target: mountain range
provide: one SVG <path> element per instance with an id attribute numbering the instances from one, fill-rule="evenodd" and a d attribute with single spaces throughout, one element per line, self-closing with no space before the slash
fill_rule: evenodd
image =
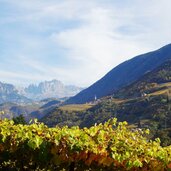
<path id="1" fill-rule="evenodd" d="M 56 125 L 62 126 L 67 125 L 69 126 L 90 127 L 95 124 L 103 123 L 111 118 L 116 117 L 120 121 L 127 121 L 132 129 L 139 128 L 149 128 L 151 132 L 150 136 L 154 139 L 160 137 L 162 145 L 167 145 L 171 144 L 171 79 L 171 60 L 166 60 L 166 61 L 151 71 L 147 72 L 137 80 L 119 89 L 114 91 L 110 96 L 106 96 L 88 103 L 82 104 L 69 104 L 57 107 L 47 113 L 41 120 L 43 122 L 49 126 L 52 127 Z"/>
<path id="2" fill-rule="evenodd" d="M 151 71 L 169 59 L 171 59 L 171 44 L 169 44 L 157 50 L 137 56 L 129 60 L 122 63 L 114 68 L 102 78 L 86 89 L 85 89 L 79 93 L 75 96 L 71 98 L 66 102 L 69 104 L 79 104 L 89 102 L 93 100 L 94 100 L 95 95 L 98 99 L 99 98 L 110 95 L 121 88 L 125 86 L 130 84 L 140 78 L 146 73 Z"/>
<path id="3" fill-rule="evenodd" d="M 0 82 L 0 104 L 8 102 L 11 102 L 20 104 L 31 103 L 34 101 L 36 101 L 48 98 L 60 98 L 69 97 L 74 95 L 84 89 L 82 88 L 71 85 L 65 85 L 61 82 L 57 80 L 53 80 L 51 81 L 46 81 L 42 82 L 37 85 L 34 85 L 32 84 L 27 87 L 21 87 L 19 88 L 11 84 L 4 83 Z"/>
<path id="4" fill-rule="evenodd" d="M 46 81 L 42 82 L 37 85 L 32 84 L 25 88 L 23 89 L 25 90 L 20 91 L 22 95 L 23 95 L 31 99 L 35 100 L 39 100 L 47 98 L 57 98 L 70 97 L 75 95 L 80 92 L 83 88 L 72 85 L 64 85 L 61 81 L 57 80 L 54 80 L 50 81 Z"/>

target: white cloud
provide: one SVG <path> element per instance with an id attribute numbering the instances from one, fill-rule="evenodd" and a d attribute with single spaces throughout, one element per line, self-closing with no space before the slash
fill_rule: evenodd
<path id="1" fill-rule="evenodd" d="M 125 60 L 136 55 L 155 49 L 170 42 L 170 26 L 171 28 L 170 10 L 171 0 L 142 0 L 125 1 L 87 0 L 62 0 L 64 1 L 56 0 L 22 0 L 0 0 L 0 3 L 4 2 L 8 3 L 13 11 L 1 20 L 2 27 L 6 24 L 11 24 L 11 29 L 3 35 L 8 44 L 13 39 L 16 46 L 15 50 L 9 48 L 9 55 L 6 51 L 6 57 L 11 56 L 10 51 L 14 54 L 14 61 L 18 58 L 18 54 L 22 54 L 16 65 L 20 66 L 24 65 L 31 69 L 33 73 L 28 73 L 13 75 L 13 72 L 8 73 L 1 72 L 1 76 L 5 75 L 10 78 L 10 73 L 12 78 L 23 79 L 33 81 L 44 79 L 51 79 L 56 78 L 61 80 L 66 83 L 70 83 L 87 86 L 99 79 L 115 66 Z M 57 58 L 63 58 L 62 65 L 58 64 Z M 49 64 L 49 60 L 55 61 L 53 66 Z M 14 24 L 14 29 L 12 26 Z"/>
<path id="2" fill-rule="evenodd" d="M 75 75 L 76 78 L 77 77 L 76 73 L 78 72 L 74 68 L 68 69 L 60 67 L 56 67 L 49 65 L 47 64 L 49 63 L 43 63 L 45 62 L 33 58 L 29 56 L 18 55 L 15 59 L 10 59 L 12 60 L 7 61 L 10 66 L 11 64 L 15 66 L 15 68 L 12 68 L 7 71 L 1 68 L 4 68 L 4 66 L 1 66 L 0 74 L 1 80 L 2 81 L 12 82 L 18 85 L 20 84 L 23 85 L 27 85 L 30 83 L 36 83 L 47 80 L 58 79 L 62 81 L 66 84 L 71 84 L 72 82 L 73 75 Z M 22 70 L 20 71 L 16 71 L 16 68 L 20 68 Z"/>
<path id="3" fill-rule="evenodd" d="M 140 48 L 137 42 L 131 40 L 129 36 L 123 36 L 116 30 L 124 23 L 119 23 L 118 16 L 116 18 L 115 13 L 109 9 L 106 9 L 97 7 L 91 10 L 89 14 L 84 14 L 82 17 L 82 24 L 80 27 L 59 32 L 59 33 L 52 34 L 52 38 L 59 47 L 67 49 L 66 53 L 67 57 L 73 60 L 78 63 L 78 73 L 82 70 L 80 74 L 80 84 L 83 84 L 82 73 L 91 83 L 98 79 L 102 76 L 112 68 L 121 62 L 125 60 L 125 56 L 130 56 L 143 52 L 146 48 Z"/>

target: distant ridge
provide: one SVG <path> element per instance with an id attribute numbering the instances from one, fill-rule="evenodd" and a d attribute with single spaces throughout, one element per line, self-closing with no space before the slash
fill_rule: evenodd
<path id="1" fill-rule="evenodd" d="M 20 93 L 25 96 L 33 100 L 40 100 L 48 98 L 59 98 L 70 97 L 75 95 L 80 92 L 83 88 L 72 85 L 64 85 L 61 81 L 57 80 L 53 79 L 55 80 L 41 82 L 37 85 L 32 84 L 27 87 L 26 88 L 21 90 Z"/>
<path id="2" fill-rule="evenodd" d="M 95 95 L 99 98 L 112 94 L 115 91 L 123 87 L 128 85 L 134 81 L 135 81 L 145 74 L 145 73 L 150 71 L 154 69 L 166 61 L 166 60 L 171 59 L 171 44 L 169 44 L 165 46 L 155 51 L 154 51 L 137 56 L 129 60 L 122 63 L 114 68 L 109 72 L 102 78 L 86 89 L 82 91 L 75 96 L 71 98 L 67 101 L 67 103 L 72 104 L 74 103 L 79 104 L 89 102 L 93 100 Z"/>
<path id="3" fill-rule="evenodd" d="M 8 102 L 13 102 L 19 104 L 32 103 L 33 101 L 37 101 L 49 98 L 57 98 L 61 101 L 62 100 L 63 101 L 72 96 L 73 96 L 82 90 L 83 90 L 83 88 L 72 85 L 65 85 L 61 82 L 57 80 L 53 80 L 49 81 L 46 81 L 42 82 L 37 85 L 32 84 L 25 88 L 23 87 L 16 87 L 15 85 L 7 83 L 0 82 L 0 104 Z"/>
<path id="4" fill-rule="evenodd" d="M 0 104 L 8 102 L 17 103 L 28 103 L 32 101 L 28 98 L 20 94 L 17 89 L 16 89 L 14 85 L 0 82 Z"/>

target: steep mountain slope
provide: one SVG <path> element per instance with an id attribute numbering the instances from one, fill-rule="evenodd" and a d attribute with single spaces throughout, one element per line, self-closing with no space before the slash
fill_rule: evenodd
<path id="1" fill-rule="evenodd" d="M 34 100 L 40 100 L 46 98 L 53 98 L 51 97 L 57 98 L 70 97 L 78 93 L 82 90 L 83 90 L 82 88 L 74 86 L 66 86 L 61 82 L 57 80 L 54 80 L 50 81 L 46 81 L 42 82 L 37 85 L 30 85 L 24 89 L 21 93 L 29 98 L 33 99 Z"/>
<path id="2" fill-rule="evenodd" d="M 140 78 L 136 81 L 129 85 L 117 91 L 111 96 L 105 97 L 100 100 L 100 103 L 95 106 L 91 109 L 89 114 L 84 116 L 81 126 L 90 126 L 95 123 L 103 122 L 112 117 L 117 117 L 121 121 L 127 120 L 130 123 L 136 123 L 140 120 L 146 120 L 155 121 L 160 118 L 160 124 L 164 123 L 165 117 L 167 114 L 168 123 L 171 129 L 171 121 L 170 123 L 171 115 L 171 60 L 168 60 L 153 70 L 147 73 Z"/>
<path id="3" fill-rule="evenodd" d="M 139 79 L 128 86 L 122 88 L 114 93 L 113 97 L 116 98 L 133 98 L 142 96 L 146 95 L 150 95 L 153 94 L 153 95 L 165 92 L 165 90 L 171 88 L 171 60 L 168 60 L 162 64 L 158 67 L 153 70 L 152 71 L 145 74 Z"/>
<path id="4" fill-rule="evenodd" d="M 171 59 L 171 44 L 169 44 L 155 51 L 151 52 L 141 55 L 135 57 L 129 60 L 124 62 L 113 69 L 102 78 L 88 88 L 82 91 L 75 96 L 71 98 L 66 102 L 69 103 L 85 103 L 93 100 L 95 95 L 99 98 L 112 94 L 115 91 L 129 84 L 138 79 L 147 72 L 151 71 L 160 65 L 164 62 L 169 59 Z"/>
<path id="5" fill-rule="evenodd" d="M 0 103 L 10 102 L 21 103 L 27 103 L 31 102 L 31 100 L 24 96 L 20 94 L 19 93 L 15 87 L 11 84 L 8 84 L 0 82 Z"/>
<path id="6" fill-rule="evenodd" d="M 119 121 L 128 121 L 132 126 L 134 128 L 140 127 L 141 128 L 150 128 L 151 132 L 151 136 L 154 138 L 159 136 L 162 140 L 162 144 L 165 145 L 171 144 L 171 87 L 171 61 L 170 59 L 153 70 L 147 73 L 137 80 L 128 86 L 122 88 L 114 93 L 113 95 L 102 98 L 96 102 L 92 103 L 92 107 L 85 110 L 79 111 L 74 110 L 76 109 L 70 110 L 68 109 L 68 105 L 57 108 L 51 111 L 41 120 L 45 123 L 50 126 L 55 126 L 56 124 L 60 126 L 66 125 L 70 126 L 77 125 L 81 127 L 89 127 L 97 123 L 103 123 L 109 119 L 117 117 Z"/>

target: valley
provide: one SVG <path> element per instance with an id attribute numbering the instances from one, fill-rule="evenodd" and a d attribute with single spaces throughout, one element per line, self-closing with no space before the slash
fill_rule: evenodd
<path id="1" fill-rule="evenodd" d="M 32 119 L 36 118 L 50 127 L 60 126 L 78 126 L 81 128 L 90 127 L 96 124 L 104 123 L 110 119 L 116 117 L 120 121 L 127 121 L 133 129 L 139 128 L 143 129 L 148 127 L 151 131 L 150 137 L 153 139 L 160 137 L 163 146 L 171 144 L 171 136 L 170 132 L 171 126 L 171 60 L 169 55 L 170 53 L 171 45 L 168 45 L 158 50 L 136 57 L 119 65 L 107 74 L 99 81 L 86 89 L 81 91 L 81 88 L 77 88 L 76 86 L 65 86 L 59 81 L 55 80 L 43 82 L 38 85 L 31 85 L 24 90 L 20 91 L 15 88 L 15 86 L 9 84 L 1 83 L 1 98 L 0 111 L 5 111 L 1 118 L 7 118 L 12 119 L 22 115 L 28 123 Z M 91 88 L 91 99 L 85 103 L 83 103 L 87 97 L 88 93 L 82 97 L 83 93 L 88 92 Z M 120 84 L 118 80 L 121 76 L 123 81 L 126 75 L 127 81 L 117 88 L 115 86 Z M 151 63 L 153 59 L 158 59 L 159 56 L 160 59 L 157 64 L 153 65 Z M 82 99 L 77 103 L 72 100 L 78 97 Z M 99 87 L 105 79 L 105 83 L 105 87 Z M 129 73 L 133 79 L 128 82 L 129 78 Z M 95 86 L 97 86 L 95 92 L 91 87 Z M 100 92 L 105 94 L 100 96 L 96 90 Z M 76 95 L 70 98 L 69 97 L 72 93 Z M 136 65 L 135 70 L 129 70 Z M 117 79 L 115 72 L 120 75 Z M 81 92 L 77 94 L 75 93 L 80 90 Z M 164 56 L 161 60 L 160 56 Z M 140 66 L 139 62 L 143 63 Z M 66 87 L 69 89 L 66 92 Z M 68 92 L 70 88 L 70 94 Z M 109 79 L 109 74 L 111 79 Z"/>
<path id="2" fill-rule="evenodd" d="M 90 127 L 96 124 L 103 123 L 112 118 L 116 117 L 120 121 L 126 121 L 134 128 L 149 128 L 151 131 L 151 137 L 154 138 L 158 136 L 161 138 L 163 145 L 167 145 L 171 143 L 170 129 L 171 127 L 171 86 L 171 61 L 169 60 L 164 63 L 160 66 L 149 72 L 144 75 L 136 81 L 127 86 L 115 91 L 112 95 L 101 98 L 85 104 L 81 104 L 63 105 L 51 111 L 44 117 L 40 120 L 52 128 L 56 125 L 63 126 L 67 125 L 69 126 Z M 88 104 L 89 108 L 85 108 Z"/>
<path id="3" fill-rule="evenodd" d="M 18 90 L 12 84 L 0 83 L 0 115 L 1 133 L 4 141 L 3 150 L 0 145 L 0 153 L 8 153 L 8 150 L 4 150 L 8 141 L 7 134 L 14 142 L 14 147 L 11 145 L 12 154 L 19 159 L 18 152 L 12 149 L 22 150 L 26 153 L 25 147 L 33 152 L 23 156 L 26 160 L 32 160 L 31 163 L 24 163 L 25 167 L 30 168 L 33 164 L 34 168 L 41 167 L 45 168 L 49 167 L 53 170 L 55 167 L 60 168 L 71 168 L 73 165 L 63 166 L 62 160 L 68 163 L 75 154 L 70 152 L 76 150 L 78 155 L 81 159 L 82 164 L 75 162 L 75 157 L 73 157 L 77 168 L 87 167 L 87 162 L 99 163 L 96 169 L 99 170 L 105 166 L 112 169 L 139 168 L 142 166 L 145 168 L 153 167 L 152 160 L 156 154 L 161 157 L 161 154 L 151 152 L 154 156 L 149 159 L 149 149 L 154 150 L 154 144 L 156 149 L 162 150 L 167 157 L 159 161 L 157 156 L 155 167 L 164 168 L 170 168 L 168 157 L 171 143 L 171 66 L 170 51 L 166 54 L 171 45 L 165 47 L 153 52 L 141 55 L 123 63 L 118 66 L 111 71 L 99 81 L 84 90 L 75 86 L 67 86 L 68 90 L 59 81 L 55 80 L 43 82 L 38 85 L 31 85 L 27 88 Z M 38 162 L 42 166 L 37 166 L 37 158 L 34 160 L 32 154 L 40 149 L 39 153 L 43 154 L 47 161 L 47 154 L 53 157 L 49 162 L 49 165 L 44 165 L 38 157 Z M 132 148 L 132 144 L 138 148 L 141 143 L 142 154 L 144 159 L 144 151 L 146 151 L 146 155 L 150 163 L 145 164 L 141 157 L 135 160 L 129 158 L 134 152 L 133 157 L 140 154 L 139 150 L 137 154 L 136 149 Z M 155 65 L 151 65 L 151 60 L 157 59 L 159 53 L 167 56 Z M 18 141 L 27 145 L 15 147 L 15 141 Z M 92 159 L 84 150 L 86 144 L 88 148 L 86 151 L 94 157 Z M 116 167 L 112 167 L 113 157 L 117 162 Z M 3 163 L 0 168 L 7 168 L 8 164 Z M 59 155 L 55 153 L 59 147 L 64 152 L 58 151 Z M 127 161 L 127 164 L 123 164 L 120 157 Z M 112 158 L 105 156 L 110 154 L 112 150 Z M 94 149 L 88 147 L 95 143 Z M 9 162 L 10 168 L 13 168 L 13 163 Z M 63 158 L 68 154 L 71 158 Z M 135 67 L 133 71 L 128 72 L 133 67 Z M 165 166 L 161 162 L 169 163 Z M 15 131 L 20 132 L 15 136 Z M 107 142 L 109 147 L 104 147 Z M 90 151 L 97 150 L 101 153 Z M 23 137 L 18 140 L 15 137 Z M 71 150 L 67 153 L 66 148 Z M 4 117 L 10 119 L 5 121 Z M 109 146 L 114 143 L 116 146 Z M 17 159 L 14 163 L 20 162 Z M 83 150 L 78 152 L 78 148 Z M 49 152 L 43 152 L 48 149 Z M 9 159 L 11 162 L 11 153 Z M 18 166 L 20 169 L 24 166 Z M 140 67 L 139 61 L 142 63 Z M 8 129 L 3 125 L 7 125 Z M 120 147 L 123 151 L 119 151 Z M 90 164 L 90 168 L 94 167 Z M 147 55 L 150 60 L 147 60 Z M 125 154 L 125 149 L 128 149 Z M 102 157 L 103 151 L 105 153 Z M 54 156 L 56 158 L 54 163 Z"/>
<path id="4" fill-rule="evenodd" d="M 11 84 L 0 82 L 0 111 L 4 111 L 4 115 L 1 116 L 1 118 L 7 118 L 11 119 L 20 115 L 24 116 L 27 122 L 31 119 L 36 118 L 40 119 L 44 116 L 51 110 L 55 107 L 59 106 L 59 105 L 70 97 L 76 94 L 84 88 L 77 87 L 73 85 L 65 85 L 61 82 L 57 80 L 53 80 L 51 81 L 46 81 L 42 82 L 37 85 L 32 84 L 27 87 L 18 87 Z"/>

